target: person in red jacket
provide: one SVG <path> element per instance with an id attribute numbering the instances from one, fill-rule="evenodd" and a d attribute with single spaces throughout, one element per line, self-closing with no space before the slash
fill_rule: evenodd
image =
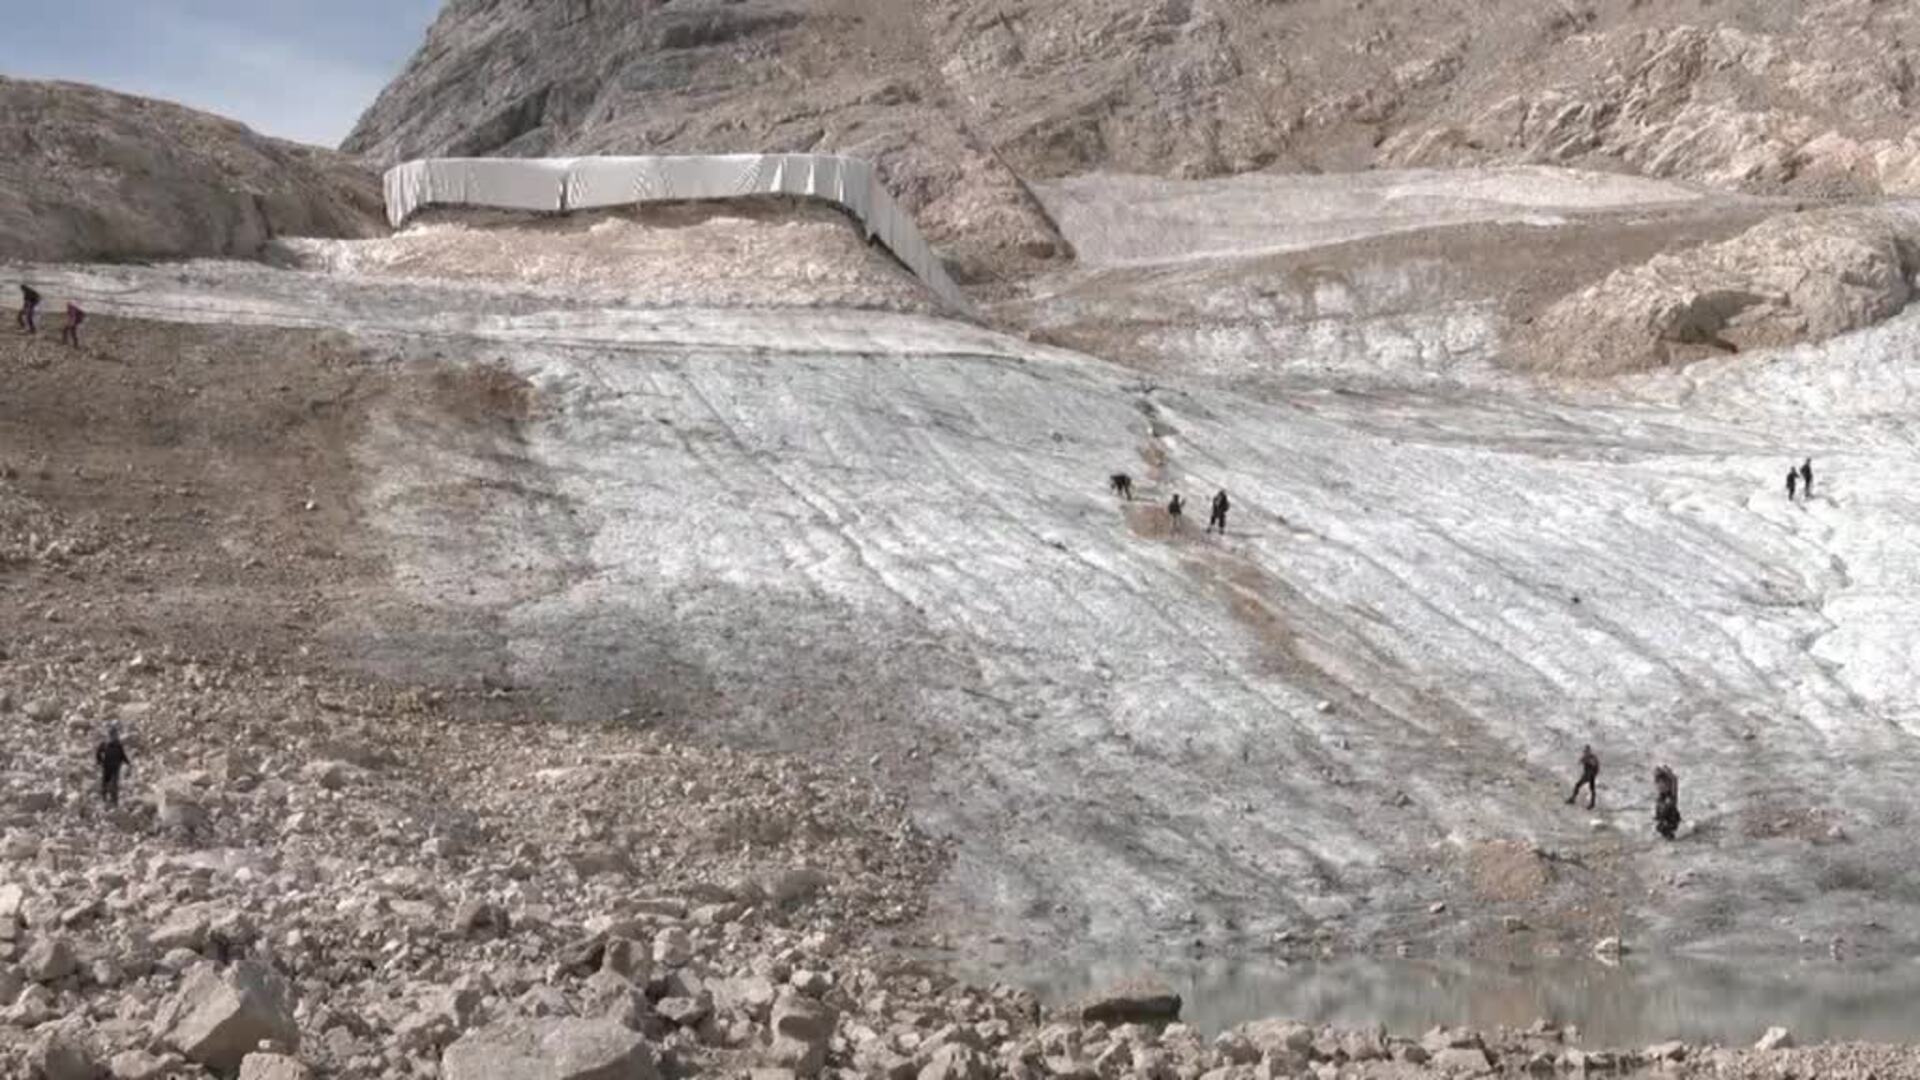
<path id="1" fill-rule="evenodd" d="M 85 318 L 85 313 L 75 302 L 69 301 L 66 305 L 66 311 L 67 321 L 61 331 L 61 341 L 76 349 L 80 348 L 79 329 Z"/>

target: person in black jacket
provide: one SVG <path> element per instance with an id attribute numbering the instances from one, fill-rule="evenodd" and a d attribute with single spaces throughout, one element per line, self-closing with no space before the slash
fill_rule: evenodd
<path id="1" fill-rule="evenodd" d="M 108 806 L 117 806 L 119 791 L 119 779 L 122 771 L 132 766 L 117 727 L 110 727 L 106 736 L 96 747 L 95 759 L 101 773 L 101 797 Z"/>
<path id="2" fill-rule="evenodd" d="M 1803 499 L 1810 501 L 1813 497 L 1813 488 L 1814 480 L 1810 457 L 1805 459 L 1800 467 L 1800 474 L 1802 494 Z"/>
<path id="3" fill-rule="evenodd" d="M 1594 808 L 1597 796 L 1596 781 L 1600 765 L 1598 757 L 1589 745 L 1584 745 L 1580 758 L 1581 774 L 1572 791 L 1566 800 L 1566 805 L 1574 805 L 1581 787 L 1587 788 L 1589 797 L 1587 806 L 1590 810 Z"/>
<path id="4" fill-rule="evenodd" d="M 1219 490 L 1212 500 L 1209 520 L 1208 531 L 1212 531 L 1217 528 L 1222 535 L 1226 532 L 1227 514 L 1230 508 L 1230 503 L 1227 493 L 1223 490 Z"/>
<path id="5" fill-rule="evenodd" d="M 23 284 L 20 287 L 23 299 L 21 308 L 16 318 L 17 326 L 30 334 L 37 333 L 36 313 L 41 300 L 40 294 L 29 285 Z"/>
<path id="6" fill-rule="evenodd" d="M 1677 777 L 1671 769 L 1663 765 L 1656 768 L 1654 775 L 1656 794 L 1655 820 L 1656 830 L 1661 837 L 1668 840 L 1674 839 L 1681 821 L 1678 805 Z"/>
<path id="7" fill-rule="evenodd" d="M 1175 528 L 1179 526 L 1183 512 L 1184 503 L 1180 494 L 1174 493 L 1167 506 L 1167 511 Z"/>

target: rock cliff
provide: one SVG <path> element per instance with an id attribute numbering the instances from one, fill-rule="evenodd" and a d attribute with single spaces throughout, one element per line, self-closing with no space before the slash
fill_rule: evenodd
<path id="1" fill-rule="evenodd" d="M 237 123 L 172 104 L 70 83 L 0 79 L 0 258 L 39 261 L 256 255 L 266 241 L 281 234 L 360 238 L 385 231 L 384 214 L 376 176 L 344 155 L 260 136 Z"/>

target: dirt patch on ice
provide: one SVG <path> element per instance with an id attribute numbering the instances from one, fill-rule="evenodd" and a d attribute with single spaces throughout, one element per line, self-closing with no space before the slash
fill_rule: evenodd
<path id="1" fill-rule="evenodd" d="M 1529 845 L 1514 840 L 1482 842 L 1472 848 L 1468 857 L 1470 877 L 1478 896 L 1483 900 L 1497 902 L 1533 902 L 1543 898 L 1553 883 L 1552 867 Z"/>
<path id="2" fill-rule="evenodd" d="M 522 376 L 501 364 L 489 364 L 468 368 L 447 368 L 435 370 L 427 376 L 436 404 L 448 414 L 476 424 L 509 425 L 525 422 L 534 412 L 535 391 L 531 383 Z"/>
<path id="3" fill-rule="evenodd" d="M 714 203 L 668 203 L 559 217 L 491 211 L 433 210 L 393 237 L 362 241 L 286 240 L 279 249 L 297 267 L 346 274 L 490 284 L 578 301 L 639 306 L 808 306 L 933 311 L 938 307 L 917 280 L 878 245 L 866 242 L 847 215 L 816 202 L 771 197 Z"/>

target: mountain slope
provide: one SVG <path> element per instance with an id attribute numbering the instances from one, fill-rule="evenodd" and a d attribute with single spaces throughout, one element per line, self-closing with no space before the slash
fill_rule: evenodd
<path id="1" fill-rule="evenodd" d="M 1909 7 L 1852 0 L 1598 0 L 1542 5 L 1532 0 L 1420 3 L 1074 0 L 676 0 L 672 3 L 450 0 L 413 61 L 364 116 L 345 147 L 382 163 L 420 154 L 837 150 L 875 159 L 935 240 L 976 276 L 1064 248 L 1022 182 L 1105 170 L 1193 177 L 1258 170 L 1324 171 L 1393 165 L 1554 161 L 1751 189 L 1908 190 L 1918 183 L 1907 138 L 1916 27 Z"/>
<path id="2" fill-rule="evenodd" d="M 377 179 L 366 168 L 336 152 L 263 137 L 234 122 L 171 104 L 71 83 L 22 81 L 0 77 L 0 258 L 36 261 L 255 255 L 269 238 L 286 235 L 349 237 L 376 235 L 386 230 Z"/>

